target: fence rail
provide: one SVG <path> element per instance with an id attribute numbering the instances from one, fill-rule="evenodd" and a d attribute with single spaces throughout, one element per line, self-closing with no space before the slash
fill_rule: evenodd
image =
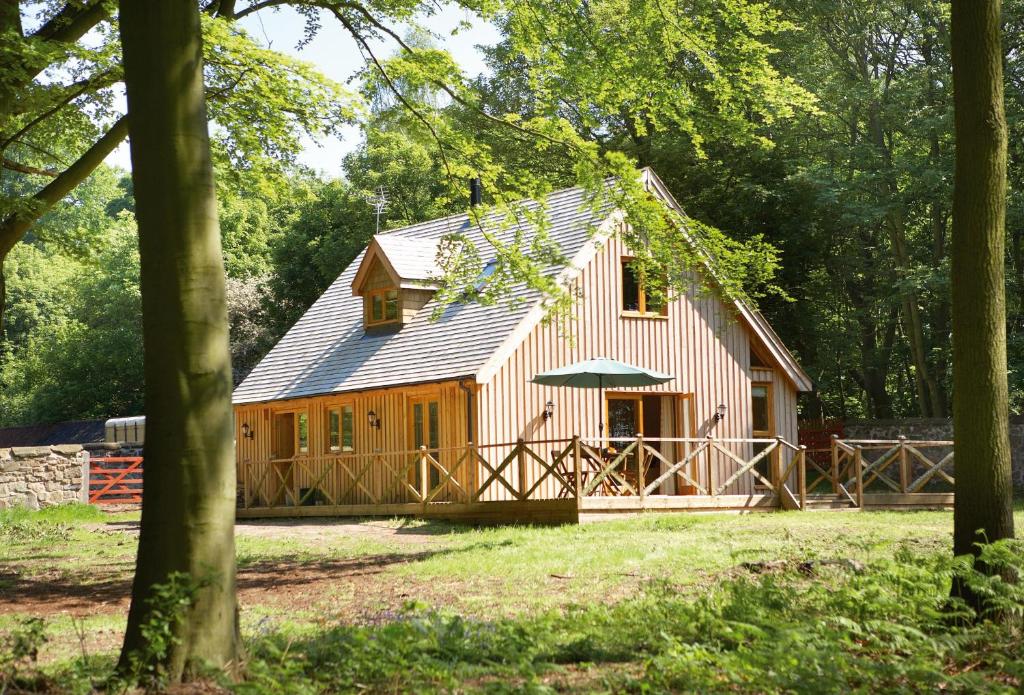
<path id="1" fill-rule="evenodd" d="M 89 459 L 88 500 L 91 504 L 103 505 L 122 504 L 141 504 L 143 483 L 142 469 L 143 457 L 101 457 Z"/>
<path id="2" fill-rule="evenodd" d="M 351 509 L 355 513 L 416 513 L 433 509 L 479 508 L 490 503 L 517 505 L 576 500 L 576 508 L 598 509 L 606 498 L 609 508 L 645 509 L 648 498 L 658 498 L 658 509 L 700 506 L 670 502 L 684 499 L 729 500 L 729 504 L 748 508 L 769 506 L 798 510 L 814 508 L 811 504 L 829 496 L 832 507 L 864 508 L 867 494 L 875 505 L 891 503 L 916 504 L 953 488 L 952 441 L 844 440 L 834 435 L 828 449 L 815 451 L 778 438 L 650 438 L 639 436 L 588 441 L 579 437 L 439 448 L 384 452 L 335 454 L 266 461 L 247 461 L 239 464 L 239 507 L 246 510 L 314 506 Z"/>

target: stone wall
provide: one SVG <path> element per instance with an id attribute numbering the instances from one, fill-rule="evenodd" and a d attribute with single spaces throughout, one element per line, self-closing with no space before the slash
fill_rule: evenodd
<path id="1" fill-rule="evenodd" d="M 898 420 L 848 421 L 844 423 L 845 439 L 896 439 L 900 434 L 912 440 L 953 440 L 952 420 L 948 419 L 904 419 Z M 1014 486 L 1024 491 L 1024 416 L 1011 416 L 1009 426 Z"/>
<path id="2" fill-rule="evenodd" d="M 33 509 L 65 503 L 83 501 L 82 481 L 85 456 L 80 445 L 57 445 L 46 447 L 20 447 L 0 449 L 0 509 L 23 506 Z"/>

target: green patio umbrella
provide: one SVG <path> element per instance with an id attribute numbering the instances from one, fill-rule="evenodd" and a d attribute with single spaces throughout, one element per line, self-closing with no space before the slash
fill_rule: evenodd
<path id="1" fill-rule="evenodd" d="M 566 386 L 576 388 L 599 388 L 599 400 L 603 404 L 603 389 L 607 387 L 634 387 L 647 386 L 665 383 L 673 379 L 673 376 L 627 364 L 620 361 L 602 357 L 598 357 L 535 375 L 531 381 L 538 384 L 553 386 Z M 599 435 L 603 435 L 603 422 L 599 422 Z"/>

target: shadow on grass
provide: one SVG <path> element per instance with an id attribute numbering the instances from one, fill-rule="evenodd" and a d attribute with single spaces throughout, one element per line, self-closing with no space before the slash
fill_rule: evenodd
<path id="1" fill-rule="evenodd" d="M 15 566 L 0 574 L 0 613 L 14 612 L 45 616 L 65 611 L 77 613 L 118 609 L 130 599 L 133 563 L 120 563 L 122 571 L 111 571 L 109 564 L 103 569 L 95 568 L 72 572 L 55 571 L 39 574 L 20 574 Z M 347 580 L 364 580 L 386 572 L 391 566 L 423 561 L 439 554 L 452 555 L 490 549 L 500 543 L 482 542 L 455 549 L 447 548 L 425 549 L 414 552 L 381 554 L 335 559 L 313 559 L 300 555 L 288 555 L 277 558 L 261 558 L 239 561 L 236 585 L 243 598 L 246 592 L 286 592 L 293 588 L 319 584 L 327 585 Z"/>

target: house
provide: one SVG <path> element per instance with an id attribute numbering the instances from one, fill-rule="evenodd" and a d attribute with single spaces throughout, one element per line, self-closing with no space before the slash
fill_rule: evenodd
<path id="1" fill-rule="evenodd" d="M 660 307 L 651 306 L 628 264 L 630 253 L 617 234 L 622 218 L 612 210 L 591 210 L 580 188 L 552 192 L 547 201 L 551 236 L 569 262 L 551 271 L 574 290 L 576 320 L 545 322 L 541 297 L 522 286 L 511 288 L 512 304 L 453 303 L 433 318 L 438 240 L 458 231 L 486 249 L 480 232 L 464 213 L 379 234 L 233 392 L 242 509 L 318 507 L 317 513 L 403 513 L 405 503 L 549 500 L 564 498 L 573 473 L 564 454 L 575 436 L 591 451 L 640 433 L 649 442 L 644 474 L 654 494 L 677 497 L 726 483 L 728 493 L 752 495 L 763 483 L 753 474 L 731 480 L 739 460 L 748 461 L 777 438 L 797 442 L 797 394 L 811 389 L 811 381 L 767 322 L 752 308 L 694 287 Z M 545 387 L 529 382 L 535 374 L 601 355 L 675 376 L 662 386 L 599 391 Z M 659 481 L 660 474 L 689 455 L 709 436 L 719 440 L 759 440 L 730 444 Z M 641 174 L 649 191 L 670 206 L 679 206 L 650 169 Z M 626 485 L 625 472 L 593 482 L 593 490 L 616 480 Z M 768 455 L 755 468 L 767 477 Z M 608 423 L 600 442 L 598 423 Z"/>

